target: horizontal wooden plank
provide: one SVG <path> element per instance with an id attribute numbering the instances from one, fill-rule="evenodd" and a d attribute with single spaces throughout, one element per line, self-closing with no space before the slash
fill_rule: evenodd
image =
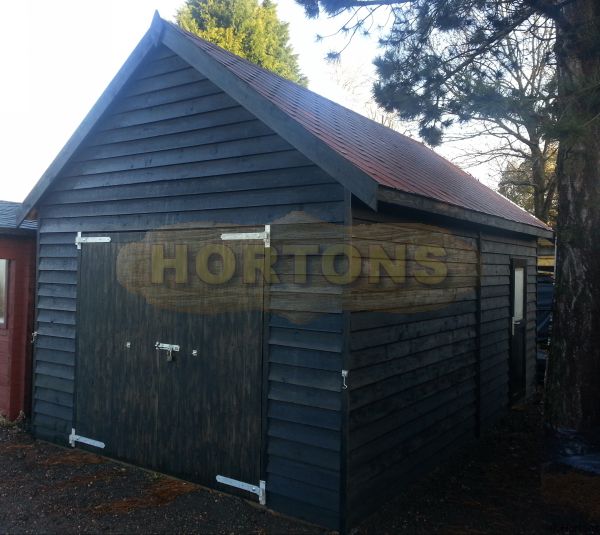
<path id="1" fill-rule="evenodd" d="M 43 322 L 38 317 L 38 324 L 37 331 L 38 335 L 43 336 L 49 336 L 53 337 L 66 338 L 74 340 L 76 335 L 76 331 L 75 327 L 71 325 L 67 325 L 52 323 Z"/>
<path id="2" fill-rule="evenodd" d="M 403 323 L 396 325 L 386 325 L 380 328 L 373 328 L 366 330 L 352 330 L 350 337 L 350 351 L 357 351 L 365 348 L 378 346 L 415 338 L 420 338 L 426 336 L 436 335 L 443 332 L 471 326 L 476 324 L 476 318 L 474 313 L 466 313 L 438 319 L 425 320 L 408 323 Z"/>
<path id="3" fill-rule="evenodd" d="M 354 422 L 354 425 L 359 427 L 372 421 L 384 418 L 430 395 L 434 395 L 438 392 L 467 381 L 474 382 L 474 370 L 470 367 L 463 367 L 451 372 L 441 375 L 425 383 L 415 385 L 411 388 L 386 397 L 375 397 L 376 400 L 366 405 L 351 405 L 351 418 Z"/>
<path id="4" fill-rule="evenodd" d="M 408 325 L 414 323 L 419 323 L 442 318 L 451 318 L 455 316 L 476 312 L 477 304 L 473 301 L 450 303 L 442 307 L 416 313 L 412 314 L 402 314 L 391 311 L 384 311 L 354 312 L 351 316 L 351 331 L 357 331 L 375 329 L 379 327 L 398 325 Z"/>
<path id="5" fill-rule="evenodd" d="M 512 258 L 523 258 L 527 259 L 528 257 L 534 259 L 536 258 L 536 250 L 533 248 L 515 244 L 502 244 L 494 242 L 484 241 L 482 243 L 481 249 L 483 253 L 501 254 L 508 255 Z"/>
<path id="6" fill-rule="evenodd" d="M 51 324 L 74 325 L 76 324 L 76 317 L 74 312 L 70 311 L 53 310 L 51 309 L 47 310 L 39 309 L 37 315 L 38 321 Z"/>
<path id="7" fill-rule="evenodd" d="M 208 160 L 190 164 L 170 165 L 163 167 L 155 167 L 72 177 L 66 177 L 61 180 L 63 189 L 84 189 L 124 185 L 125 184 L 143 184 L 173 180 L 182 180 L 190 178 L 215 177 L 226 175 L 249 173 L 312 166 L 313 164 L 302 155 L 294 150 L 273 153 L 257 154 L 236 158 Z"/>
<path id="8" fill-rule="evenodd" d="M 341 373 L 329 371 L 300 367 L 283 365 L 272 362 L 269 367 L 269 372 L 268 376 L 270 381 L 280 383 L 314 388 L 336 392 L 340 392 L 342 388 Z"/>
<path id="9" fill-rule="evenodd" d="M 75 367 L 75 353 L 73 352 L 41 348 L 36 348 L 35 355 L 36 362 L 44 362 L 58 364 L 64 366 Z"/>
<path id="10" fill-rule="evenodd" d="M 93 137 L 86 141 L 86 147 L 96 146 L 148 139 L 153 137 L 193 131 L 253 120 L 256 118 L 243 108 L 237 105 L 230 108 L 218 110 L 162 121 L 104 131 L 95 133 Z"/>
<path id="11" fill-rule="evenodd" d="M 58 310 L 72 312 L 76 312 L 76 300 L 72 298 L 64 298 L 46 297 L 40 296 L 38 299 L 38 305 L 37 305 L 39 309 L 54 310 Z"/>
<path id="12" fill-rule="evenodd" d="M 443 416 L 440 420 L 423 423 L 417 433 L 411 435 L 400 447 L 394 446 L 369 463 L 354 468 L 352 479 L 352 486 L 366 485 L 370 481 L 395 469 L 395 465 L 406 461 L 410 454 L 421 451 L 428 444 L 435 444 L 443 440 L 445 433 L 455 429 L 465 430 L 470 429 L 473 434 L 475 430 L 475 406 L 462 408 L 452 414 Z"/>
<path id="13" fill-rule="evenodd" d="M 349 461 L 350 471 L 359 470 L 365 465 L 377 460 L 381 456 L 386 456 L 402 446 L 406 441 L 411 441 L 420 434 L 438 426 L 443 426 L 448 419 L 459 420 L 467 420 L 475 414 L 475 395 L 455 399 L 437 407 L 432 411 L 412 420 L 397 428 L 392 432 L 381 437 L 377 440 L 352 450 Z M 475 428 L 475 421 L 474 417 L 471 425 Z"/>
<path id="14" fill-rule="evenodd" d="M 184 101 L 155 106 L 150 109 L 143 109 L 120 113 L 105 118 L 100 124 L 99 130 L 107 130 L 139 125 L 212 111 L 234 107 L 238 104 L 228 95 L 223 93 L 213 95 L 209 95 Z M 183 75 L 183 71 L 180 71 L 180 75 Z"/>
<path id="15" fill-rule="evenodd" d="M 52 441 L 66 444 L 72 428 L 72 419 L 63 419 L 57 416 L 48 416 L 36 412 L 36 404 L 34 401 L 33 412 L 33 425 L 35 430 L 36 436 L 50 436 Z"/>
<path id="16" fill-rule="evenodd" d="M 303 212 L 307 215 L 317 217 L 332 222 L 338 222 L 343 221 L 344 214 L 343 203 L 337 202 L 315 204 L 294 204 L 288 205 L 247 207 L 217 210 L 171 213 L 173 212 L 146 214 L 111 216 L 98 216 L 78 218 L 46 218 L 42 221 L 41 232 L 51 232 L 70 231 L 74 229 L 84 232 L 139 231 L 152 230 L 162 226 L 177 225 L 188 225 L 192 223 L 202 224 L 208 222 L 217 226 L 222 226 L 226 224 L 257 225 L 283 218 L 287 215 L 294 212 Z M 56 259 L 41 259 L 40 264 L 46 262 L 44 269 L 67 270 L 75 270 L 77 265 L 67 264 L 61 265 Z M 323 310 L 323 312 L 338 312 L 338 310 Z M 277 305 L 273 304 L 273 308 L 277 309 Z"/>
<path id="17" fill-rule="evenodd" d="M 69 258 L 65 259 L 61 258 L 45 258 L 41 257 L 39 261 L 39 271 L 66 271 L 77 272 L 78 262 L 76 258 Z"/>
<path id="18" fill-rule="evenodd" d="M 71 298 L 72 299 L 76 298 L 77 290 L 76 286 L 71 284 L 67 285 L 63 284 L 47 284 L 41 281 L 38 287 L 38 296 L 49 297 Z"/>
<path id="19" fill-rule="evenodd" d="M 66 244 L 75 246 L 76 233 L 66 233 L 58 234 L 45 234 L 39 236 L 39 241 L 40 245 L 59 245 Z"/>
<path id="20" fill-rule="evenodd" d="M 292 422 L 270 418 L 267 427 L 267 432 L 268 436 L 299 443 L 339 452 L 341 448 L 341 437 L 340 432 Z"/>
<path id="21" fill-rule="evenodd" d="M 267 448 L 268 454 L 306 464 L 312 466 L 328 469 L 339 473 L 341 461 L 338 452 L 297 443 L 298 442 L 285 440 L 273 437 L 268 442 Z"/>
<path id="22" fill-rule="evenodd" d="M 39 335 L 36 341 L 36 348 L 42 349 L 59 350 L 57 351 L 74 352 L 75 350 L 75 340 L 73 339 L 57 337 L 46 335 Z"/>
<path id="23" fill-rule="evenodd" d="M 84 203 L 71 205 L 67 208 L 61 205 L 51 205 L 44 208 L 44 217 L 60 217 L 69 218 L 99 216 L 111 216 L 140 214 L 188 212 L 194 210 L 218 210 L 241 207 L 262 207 L 267 203 L 271 205 L 286 205 L 300 203 L 341 201 L 342 191 L 338 184 L 319 184 L 313 185 L 267 190 L 247 191 L 236 194 L 230 192 L 199 195 L 183 195 L 178 197 L 156 198 L 96 203 Z"/>
<path id="24" fill-rule="evenodd" d="M 339 492 L 340 488 L 340 475 L 338 472 L 308 465 L 272 455 L 268 458 L 267 471 L 268 474 L 273 474 L 297 481 L 308 483 L 317 487 Z"/>
<path id="25" fill-rule="evenodd" d="M 341 396 L 339 392 L 322 390 L 290 384 L 285 384 L 277 382 L 269 382 L 268 398 L 271 400 L 281 401 L 301 405 L 303 405 L 337 411 L 341 410 Z"/>
<path id="26" fill-rule="evenodd" d="M 39 256 L 46 258 L 77 258 L 77 249 L 74 242 L 74 239 L 72 239 L 71 243 L 62 245 L 55 244 L 53 245 L 41 245 L 39 249 Z"/>
<path id="27" fill-rule="evenodd" d="M 277 135 L 264 135 L 257 137 L 212 143 L 160 151 L 123 156 L 111 157 L 103 159 L 95 159 L 72 163 L 65 172 L 65 176 L 82 176 L 140 169 L 144 169 L 217 160 L 262 154 L 267 154 L 292 150 L 291 146 Z"/>
<path id="28" fill-rule="evenodd" d="M 140 110 L 183 101 L 188 101 L 195 98 L 222 93 L 223 92 L 207 79 L 166 88 L 148 93 L 144 93 L 123 98 L 118 100 L 111 111 L 113 114 L 122 113 L 135 110 Z"/>
<path id="29" fill-rule="evenodd" d="M 74 381 L 74 367 L 37 361 L 35 364 L 35 373 L 39 375 L 43 375 L 55 378 Z"/>
<path id="30" fill-rule="evenodd" d="M 303 519 L 309 522 L 335 530 L 339 529 L 340 524 L 339 513 L 335 512 L 313 505 L 299 502 L 295 499 L 291 498 L 275 493 L 271 493 L 269 499 L 269 507 L 284 514 Z"/>
<path id="31" fill-rule="evenodd" d="M 35 410 L 36 415 L 44 415 L 51 418 L 58 418 L 67 421 L 72 419 L 73 413 L 72 407 L 67 407 L 54 403 L 49 402 L 38 398 L 36 398 L 34 402 Z"/>
<path id="32" fill-rule="evenodd" d="M 185 69 L 180 69 L 170 73 L 161 74 L 139 79 L 129 85 L 125 90 L 124 95 L 130 96 L 153 92 L 172 87 L 201 81 L 206 78 L 195 69 L 189 67 Z M 139 70 L 139 76 L 144 76 Z"/>
<path id="33" fill-rule="evenodd" d="M 278 401 L 270 400 L 268 404 L 268 409 L 267 413 L 270 418 L 313 426 L 315 427 L 337 431 L 341 430 L 341 415 L 338 411 L 321 409 L 316 407 L 311 407 L 304 405 L 300 405 Z"/>
<path id="34" fill-rule="evenodd" d="M 381 419 L 365 422 L 358 422 L 351 416 L 349 423 L 350 428 L 349 441 L 349 451 L 361 446 L 377 440 L 382 436 L 394 431 L 414 420 L 434 411 L 438 408 L 448 403 L 452 403 L 461 398 L 468 399 L 475 403 L 476 382 L 471 379 L 452 385 L 446 389 L 434 391 L 425 397 L 394 412 Z"/>
<path id="35" fill-rule="evenodd" d="M 373 385 L 381 381 L 385 381 L 403 376 L 407 387 L 409 387 L 414 374 L 417 370 L 444 363 L 451 359 L 455 363 L 460 362 L 462 358 L 472 361 L 472 352 L 476 347 L 474 336 L 473 340 L 468 343 L 461 342 L 448 345 L 439 346 L 427 351 L 414 351 L 403 357 L 383 362 L 379 364 L 351 370 L 351 376 L 349 381 L 351 393 L 357 389 Z M 432 373 L 438 373 L 436 369 L 431 369 Z M 423 372 L 426 377 L 428 374 Z"/>
<path id="36" fill-rule="evenodd" d="M 321 315 L 317 317 L 312 317 L 302 322 L 301 326 L 302 330 L 307 331 L 327 332 L 336 333 L 342 333 L 343 329 L 343 314 L 329 314 L 327 315 Z M 269 316 L 269 324 L 271 327 L 290 328 L 296 329 L 301 327 L 296 322 L 292 322 L 288 317 L 283 316 L 272 310 Z"/>
<path id="37" fill-rule="evenodd" d="M 333 511 L 338 513 L 340 504 L 339 491 L 333 491 L 321 488 L 305 483 L 274 474 L 270 474 L 269 483 L 270 492 L 290 498 L 303 503 L 306 503 Z"/>
<path id="38" fill-rule="evenodd" d="M 306 331 L 300 328 L 284 328 L 270 327 L 269 344 L 274 345 L 307 349 L 313 349 L 319 351 L 340 353 L 343 348 L 343 337 L 338 333 L 333 333 L 313 331 Z"/>
<path id="39" fill-rule="evenodd" d="M 342 357 L 340 353 L 325 352 L 296 348 L 285 346 L 271 345 L 269 351 L 269 359 L 271 363 L 275 363 L 321 370 L 326 370 L 334 372 L 341 372 L 342 366 Z"/>
<path id="40" fill-rule="evenodd" d="M 74 389 L 74 381 L 71 379 L 67 379 L 56 377 L 43 373 L 35 373 L 34 382 L 36 388 L 45 388 L 73 395 Z"/>
<path id="41" fill-rule="evenodd" d="M 72 410 L 73 406 L 73 396 L 66 393 L 44 388 L 35 388 L 34 395 L 34 399 L 48 402 L 68 408 Z"/>
<path id="42" fill-rule="evenodd" d="M 468 352 L 462 355 L 451 358 L 402 374 L 390 377 L 358 389 L 352 390 L 352 379 L 350 381 L 349 405 L 352 411 L 370 405 L 376 405 L 381 400 L 397 397 L 406 391 L 412 392 L 415 387 L 435 382 L 441 377 L 447 377 L 450 382 L 457 374 L 457 382 L 461 382 L 465 376 L 474 376 L 474 370 L 475 354 Z"/>
<path id="43" fill-rule="evenodd" d="M 350 357 L 351 369 L 355 369 L 374 365 L 415 354 L 421 352 L 453 345 L 458 343 L 465 342 L 465 347 L 471 347 L 473 341 L 476 335 L 474 327 L 464 327 L 453 330 L 438 332 L 433 336 L 428 334 L 424 336 L 411 339 L 365 349 L 358 351 L 352 351 Z"/>
<path id="44" fill-rule="evenodd" d="M 205 145 L 251 138 L 249 137 L 272 135 L 272 131 L 261 123 L 255 120 L 248 121 L 205 129 L 154 137 L 147 139 L 138 139 L 130 141 L 93 146 L 79 152 L 77 161 L 82 162 L 94 160 L 100 160 L 131 155 L 136 155 Z"/>
<path id="45" fill-rule="evenodd" d="M 102 186 L 95 188 L 57 191 L 48 196 L 48 204 L 67 204 L 91 202 L 144 199 L 156 197 L 160 198 L 197 195 L 221 192 L 244 192 L 256 190 L 269 190 L 310 185 L 317 185 L 334 184 L 331 178 L 313 166 L 256 173 L 245 173 L 237 175 L 229 175 L 225 177 L 189 178 L 185 180 L 176 180 L 143 184 L 136 184 L 107 187 Z"/>
<path id="46" fill-rule="evenodd" d="M 149 58 L 138 68 L 132 78 L 134 80 L 138 80 L 163 74 L 179 70 L 191 68 L 189 67 L 191 66 L 178 56 L 171 53 L 164 57 L 155 57 L 152 53 L 152 60 Z M 165 51 L 170 50 L 163 47 Z"/>

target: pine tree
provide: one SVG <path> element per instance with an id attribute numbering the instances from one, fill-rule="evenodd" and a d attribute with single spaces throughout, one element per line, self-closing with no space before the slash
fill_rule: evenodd
<path id="1" fill-rule="evenodd" d="M 458 117 L 474 109 L 503 111 L 506 105 L 528 107 L 540 126 L 541 136 L 558 143 L 556 179 L 559 200 L 557 228 L 557 280 L 553 339 L 546 379 L 546 422 L 554 428 L 567 427 L 585 430 L 600 427 L 600 254 L 600 32 L 600 2 L 596 0 L 297 0 L 311 17 L 318 16 L 322 10 L 330 14 L 352 11 L 357 25 L 364 24 L 365 17 L 358 13 L 383 8 L 390 9 L 394 22 L 391 36 L 385 41 L 386 53 L 377 62 L 381 82 L 376 87 L 377 100 L 387 109 L 420 118 L 422 135 L 434 143 L 439 142 L 445 129 L 451 126 L 446 110 Z M 505 72 L 504 66 L 497 70 L 493 61 L 502 41 L 523 31 L 536 17 L 553 26 L 555 33 L 552 41 L 557 70 L 555 88 L 548 87 L 556 96 L 554 105 L 548 108 L 548 98 L 533 102 L 500 94 L 487 82 L 495 76 L 501 81 Z M 453 86 L 460 90 L 456 99 L 448 93 Z"/>

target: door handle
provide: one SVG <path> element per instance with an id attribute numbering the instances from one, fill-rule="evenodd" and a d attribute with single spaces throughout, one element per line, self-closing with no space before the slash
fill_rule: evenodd
<path id="1" fill-rule="evenodd" d="M 167 362 L 173 361 L 173 352 L 180 352 L 180 347 L 179 345 L 163 343 L 156 341 L 155 346 L 157 352 L 162 350 L 166 352 L 166 357 Z"/>
<path id="2" fill-rule="evenodd" d="M 515 325 L 517 325 L 522 320 L 517 320 L 513 317 L 511 322 L 512 326 L 512 336 L 514 336 L 515 332 Z"/>

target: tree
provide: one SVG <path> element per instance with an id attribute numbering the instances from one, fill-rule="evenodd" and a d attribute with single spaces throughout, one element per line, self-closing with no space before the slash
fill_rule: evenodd
<path id="1" fill-rule="evenodd" d="M 341 59 L 330 64 L 329 74 L 331 78 L 342 91 L 345 98 L 343 96 L 340 102 L 347 107 L 389 128 L 408 134 L 409 130 L 404 128 L 405 124 L 401 123 L 395 113 L 387 112 L 378 105 L 374 100 L 371 93 L 370 88 L 374 84 L 374 79 L 365 64 L 345 65 Z"/>
<path id="2" fill-rule="evenodd" d="M 556 90 L 548 89 L 548 97 L 533 103 L 515 99 L 514 106 L 527 106 L 536 117 L 546 115 L 554 120 L 541 121 L 540 138 L 558 143 L 556 178 L 559 201 L 557 228 L 558 247 L 555 315 L 553 339 L 546 380 L 546 422 L 554 428 L 567 427 L 583 430 L 600 427 L 600 244 L 598 229 L 600 222 L 600 18 L 600 3 L 596 0 L 299 0 L 311 17 L 323 10 L 332 15 L 350 10 L 358 27 L 373 10 L 386 6 L 394 17 L 393 29 L 385 44 L 388 50 L 378 62 L 381 83 L 375 88 L 378 99 L 387 109 L 417 115 L 421 121 L 421 133 L 435 143 L 452 124 L 445 113 L 449 105 L 447 96 L 448 87 L 481 89 L 480 98 L 474 103 L 478 108 L 503 107 L 506 101 L 498 90 L 488 91 L 488 69 L 504 41 L 529 29 L 530 25 L 552 25 L 554 33 L 550 39 L 557 67 Z M 468 101 L 458 101 L 453 109 L 458 115 L 471 108 Z M 556 93 L 555 103 L 548 104 L 552 93 Z M 506 75 L 503 70 L 497 73 L 500 81 Z M 479 69 L 487 71 L 484 78 Z"/>
<path id="3" fill-rule="evenodd" d="M 308 81 L 300 70 L 298 59 L 289 42 L 288 24 L 280 21 L 277 16 L 276 7 L 270 0 L 264 0 L 259 5 L 258 0 L 188 0 L 178 11 L 176 17 L 177 22 L 180 27 L 228 50 L 264 68 L 272 71 L 288 79 L 306 86 Z"/>
<path id="4" fill-rule="evenodd" d="M 556 158 L 558 150 L 555 144 L 549 144 L 544 153 L 543 186 L 542 196 L 536 187 L 533 159 L 524 158 L 520 160 L 509 160 L 502 171 L 497 191 L 552 227 L 556 227 L 557 206 L 558 202 L 556 194 Z M 541 206 L 537 204 L 541 196 L 542 202 Z"/>

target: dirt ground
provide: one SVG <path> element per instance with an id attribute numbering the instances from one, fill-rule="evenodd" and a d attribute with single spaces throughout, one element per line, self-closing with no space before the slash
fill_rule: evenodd
<path id="1" fill-rule="evenodd" d="M 318 528 L 267 512 L 241 499 L 213 492 L 194 485 L 127 466 L 78 450 L 66 450 L 35 440 L 15 427 L 0 427 L 0 533 L 71 533 L 75 532 L 146 533 L 327 533 Z M 539 407 L 533 404 L 512 412 L 493 433 L 475 444 L 468 452 L 435 472 L 389 503 L 355 530 L 356 535 L 410 533 L 482 534 L 543 533 L 600 533 L 600 478 L 564 468 L 542 469 L 544 453 Z"/>

